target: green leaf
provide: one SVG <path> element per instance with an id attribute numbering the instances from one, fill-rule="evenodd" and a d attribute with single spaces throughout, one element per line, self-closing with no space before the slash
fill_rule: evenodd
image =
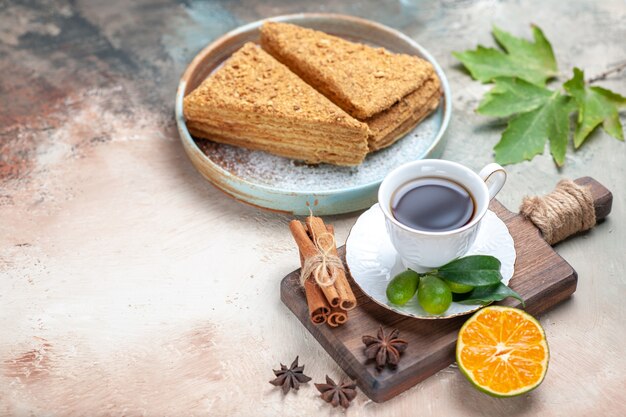
<path id="1" fill-rule="evenodd" d="M 476 50 L 469 50 L 462 52 L 453 52 L 454 56 L 466 67 L 474 79 L 484 82 L 488 82 L 498 77 L 517 77 L 538 85 L 543 86 L 547 80 L 557 75 L 558 71 L 556 62 L 551 45 L 545 37 L 540 28 L 532 26 L 534 42 L 515 37 L 508 33 L 496 27 L 493 28 L 493 36 L 505 52 L 494 48 L 487 48 L 479 45 Z"/>
<path id="2" fill-rule="evenodd" d="M 460 304 L 486 304 L 495 301 L 499 301 L 509 297 L 515 298 L 522 302 L 522 305 L 525 306 L 524 300 L 522 298 L 519 294 L 504 284 L 500 283 L 496 285 L 478 287 L 466 294 L 453 294 L 453 301 L 454 301 Z"/>
<path id="3" fill-rule="evenodd" d="M 578 68 L 574 68 L 574 76 L 564 84 L 564 88 L 569 94 L 573 96 L 578 106 L 578 117 L 576 130 L 574 136 L 574 144 L 575 148 L 580 147 L 585 140 L 596 127 L 601 124 L 606 132 L 617 139 L 623 141 L 624 139 L 623 132 L 619 117 L 618 106 L 626 104 L 626 98 L 620 95 L 600 87 L 590 87 L 585 85 L 584 78 L 584 72 Z"/>
<path id="4" fill-rule="evenodd" d="M 558 75 L 558 69 L 557 64 L 552 47 L 540 28 L 535 25 L 531 25 L 533 34 L 534 42 L 530 42 L 524 39 L 515 37 L 508 33 L 494 26 L 492 33 L 497 41 L 509 54 L 531 66 L 535 63 L 537 72 L 544 72 L 550 78 Z"/>
<path id="5" fill-rule="evenodd" d="M 458 258 L 442 266 L 438 269 L 439 271 L 444 270 L 448 271 L 457 270 L 480 269 L 499 270 L 501 266 L 501 262 L 496 257 L 488 255 L 471 255 L 459 258 Z"/>
<path id="6" fill-rule="evenodd" d="M 479 114 L 501 117 L 507 117 L 514 114 L 526 112 L 534 109 L 544 104 L 551 97 L 553 91 L 536 85 L 519 78 L 502 77 L 494 79 L 495 83 L 494 88 L 487 93 L 481 102 L 477 110 Z"/>
<path id="7" fill-rule="evenodd" d="M 564 163 L 569 131 L 569 114 L 574 110 L 575 106 L 571 98 L 558 92 L 553 92 L 543 105 L 531 111 L 521 114 L 510 120 L 506 129 L 503 133 L 501 140 L 494 148 L 496 161 L 501 164 L 510 164 L 532 159 L 535 155 L 543 153 L 546 141 L 550 139 L 550 148 L 553 158 L 559 167 Z"/>
<path id="8" fill-rule="evenodd" d="M 502 278 L 500 271 L 501 262 L 493 256 L 475 255 L 457 259 L 437 269 L 435 273 L 439 277 L 451 282 L 477 287 L 496 284 L 500 282 Z"/>

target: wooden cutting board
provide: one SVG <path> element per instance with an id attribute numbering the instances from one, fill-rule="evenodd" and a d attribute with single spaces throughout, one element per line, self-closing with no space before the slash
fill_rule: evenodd
<path id="1" fill-rule="evenodd" d="M 304 293 L 299 285 L 299 268 L 285 277 L 281 283 L 281 299 L 349 376 L 355 380 L 362 391 L 375 402 L 383 402 L 399 394 L 454 362 L 455 347 L 459 328 L 469 316 L 465 316 L 444 320 L 422 320 L 399 315 L 380 306 L 366 297 L 348 276 L 358 300 L 358 307 L 350 312 L 349 322 L 337 328 L 331 328 L 326 325 L 314 325 L 310 321 Z M 525 310 L 534 315 L 538 315 L 566 299 L 576 290 L 577 272 L 543 240 L 539 231 L 531 222 L 505 208 L 497 201 L 493 200 L 490 207 L 506 224 L 514 240 L 517 256 L 514 275 L 508 284 L 523 297 L 526 303 Z M 361 337 L 366 334 L 374 335 L 380 326 L 399 329 L 401 337 L 410 343 L 396 370 L 385 369 L 379 373 L 372 360 L 367 362 Z M 609 190 L 590 177 L 575 180 L 579 185 L 590 185 L 598 222 L 604 219 L 611 210 L 612 196 Z M 497 304 L 516 306 L 520 304 L 517 300 L 509 299 Z M 345 245 L 338 250 L 341 258 L 345 260 Z"/>

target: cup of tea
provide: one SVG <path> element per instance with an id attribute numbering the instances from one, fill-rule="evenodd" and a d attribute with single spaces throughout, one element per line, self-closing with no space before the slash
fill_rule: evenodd
<path id="1" fill-rule="evenodd" d="M 494 163 L 486 165 L 478 174 L 463 165 L 450 161 L 434 159 L 427 159 L 407 163 L 391 171 L 382 182 L 378 194 L 379 205 L 385 216 L 387 230 L 391 241 L 407 268 L 418 270 L 425 268 L 436 268 L 464 255 L 474 242 L 480 229 L 481 222 L 487 211 L 489 203 L 502 188 L 506 180 L 506 171 L 499 165 Z"/>

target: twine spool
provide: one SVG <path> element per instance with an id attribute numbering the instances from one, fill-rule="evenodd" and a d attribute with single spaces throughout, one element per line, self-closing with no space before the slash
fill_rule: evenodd
<path id="1" fill-rule="evenodd" d="M 590 229 L 596 224 L 596 218 L 592 195 L 588 187 L 582 187 L 570 180 L 561 180 L 550 194 L 543 196 L 525 197 L 520 207 L 520 213 L 535 224 L 541 231 L 545 240 L 552 245 L 576 233 Z"/>

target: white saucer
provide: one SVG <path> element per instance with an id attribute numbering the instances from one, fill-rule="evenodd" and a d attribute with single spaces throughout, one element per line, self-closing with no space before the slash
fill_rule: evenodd
<path id="1" fill-rule="evenodd" d="M 374 301 L 382 306 L 400 314 L 421 319 L 432 319 L 449 318 L 473 312 L 479 309 L 483 305 L 466 305 L 453 302 L 446 312 L 441 315 L 432 315 L 424 311 L 417 301 L 417 297 L 413 297 L 408 303 L 402 306 L 391 304 L 386 297 L 386 288 L 389 281 L 397 274 L 406 270 L 387 234 L 384 215 L 377 203 L 358 218 L 349 235 L 346 244 L 346 260 L 351 276 L 364 293 Z M 516 254 L 513 240 L 505 224 L 489 209 L 482 221 L 481 228 L 475 242 L 470 248 L 467 255 L 492 255 L 501 261 L 502 282 L 507 285 L 514 273 L 514 266 Z"/>

